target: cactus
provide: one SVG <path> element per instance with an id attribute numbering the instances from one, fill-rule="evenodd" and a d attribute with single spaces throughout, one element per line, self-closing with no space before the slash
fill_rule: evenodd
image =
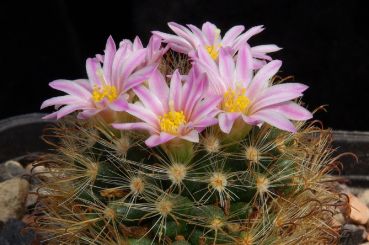
<path id="1" fill-rule="evenodd" d="M 126 96 L 129 103 L 115 110 L 116 105 L 92 115 L 86 120 L 77 119 L 75 115 L 66 116 L 50 129 L 45 137 L 53 146 L 53 151 L 43 157 L 38 164 L 45 165 L 49 170 L 49 178 L 43 180 L 39 185 L 40 198 L 35 210 L 36 220 L 34 226 L 43 239 L 53 244 L 125 244 L 129 245 L 158 244 L 194 245 L 217 244 L 333 244 L 337 242 L 339 228 L 334 225 L 332 216 L 338 205 L 343 205 L 345 201 L 329 183 L 335 179 L 328 174 L 336 167 L 336 158 L 331 147 L 331 131 L 320 128 L 319 123 L 295 119 L 290 131 L 279 124 L 275 125 L 267 118 L 256 123 L 245 123 L 241 118 L 235 119 L 229 131 L 217 120 L 207 120 L 215 122 L 203 127 L 192 126 L 198 135 L 198 140 L 179 134 L 177 128 L 187 123 L 190 118 L 186 111 L 174 110 L 158 117 L 160 129 L 173 137 L 164 142 L 153 144 L 156 135 L 135 129 L 132 125 L 139 122 L 140 117 L 133 113 L 133 102 L 140 100 L 147 108 L 151 105 L 143 99 L 145 91 L 153 92 L 150 76 L 162 75 L 165 83 L 169 84 L 171 92 L 175 83 L 182 80 L 179 74 L 189 74 L 186 81 L 190 84 L 211 83 L 212 76 L 208 70 L 208 77 L 194 78 L 193 63 L 197 58 L 164 50 L 154 75 L 150 74 L 141 84 Z M 222 98 L 215 98 L 216 105 L 223 113 L 236 111 L 254 101 L 229 89 Z M 106 103 L 113 94 L 111 87 L 105 90 L 93 90 L 96 98 L 106 97 Z M 226 59 L 223 51 L 207 50 L 210 58 Z M 270 88 L 285 81 L 279 77 L 267 78 Z M 249 46 L 238 49 L 238 58 L 250 51 Z M 210 110 L 206 117 L 213 119 L 222 112 Z M 251 68 L 256 78 L 263 68 Z M 208 97 L 200 97 L 196 103 L 206 103 Z M 292 107 L 301 108 L 299 100 Z M 177 102 L 169 100 L 169 108 Z M 82 111 L 77 117 L 86 116 Z M 171 23 L 173 29 L 179 25 Z M 250 56 L 248 61 L 256 59 Z"/>

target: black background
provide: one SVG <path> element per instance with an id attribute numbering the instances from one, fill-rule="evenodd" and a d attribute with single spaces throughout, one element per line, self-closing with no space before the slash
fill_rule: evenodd
<path id="1" fill-rule="evenodd" d="M 84 1 L 54 1 L 1 2 L 0 27 L 1 38 L 0 71 L 0 119 L 19 114 L 39 111 L 39 106 L 43 100 L 59 94 L 47 86 L 48 82 L 58 78 L 73 79 L 86 77 L 85 70 L 85 59 L 103 51 L 107 36 L 111 34 L 118 43 L 123 38 L 133 39 L 137 34 L 147 43 L 151 30 L 169 31 L 165 24 L 169 21 L 175 21 L 182 24 L 192 23 L 198 26 L 208 20 L 216 24 L 224 32 L 234 25 L 243 24 L 246 28 L 262 24 L 267 28 L 264 32 L 251 40 L 251 45 L 273 43 L 285 48 L 272 56 L 284 61 L 282 75 L 295 75 L 295 81 L 304 83 L 310 86 L 303 99 L 310 110 L 327 103 L 327 112 L 315 114 L 315 117 L 323 121 L 324 125 L 335 129 L 358 130 L 369 130 L 369 91 L 367 87 L 369 76 L 369 67 L 367 59 L 369 52 L 368 25 L 368 10 L 363 1 L 349 1 L 345 0 L 327 1 L 310 0 L 306 1 L 262 1 L 258 0 L 250 1 L 197 1 L 193 0 L 181 1 Z"/>

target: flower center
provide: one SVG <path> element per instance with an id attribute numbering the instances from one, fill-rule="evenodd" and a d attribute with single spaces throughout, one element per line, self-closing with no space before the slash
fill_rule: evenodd
<path id="1" fill-rule="evenodd" d="M 106 98 L 111 102 L 112 102 L 117 99 L 118 96 L 116 87 L 115 86 L 107 85 L 103 85 L 101 86 L 95 85 L 92 92 L 92 97 L 93 101 L 97 102 L 101 102 L 104 98 Z"/>
<path id="2" fill-rule="evenodd" d="M 174 111 L 170 111 L 159 118 L 161 131 L 169 133 L 173 135 L 177 135 L 178 134 L 178 130 L 180 126 L 186 123 L 185 115 L 184 115 L 183 111 L 178 111 L 180 112 Z"/>
<path id="3" fill-rule="evenodd" d="M 223 96 L 222 109 L 227 112 L 245 112 L 246 109 L 250 102 L 249 98 L 245 95 L 246 90 L 247 89 L 243 88 L 236 92 L 235 90 L 229 89 L 225 92 Z"/>

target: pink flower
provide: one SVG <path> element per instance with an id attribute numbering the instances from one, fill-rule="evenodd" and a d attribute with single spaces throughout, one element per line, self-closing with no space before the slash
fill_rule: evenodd
<path id="1" fill-rule="evenodd" d="M 162 45 L 161 38 L 160 38 L 156 36 L 152 35 L 146 48 L 147 50 L 145 60 L 141 65 L 141 67 L 146 66 L 153 64 L 157 64 L 161 61 L 160 60 L 163 55 L 168 49 L 167 47 L 163 48 Z M 144 48 L 142 43 L 139 37 L 137 36 L 134 40 L 133 44 L 130 40 L 126 39 L 125 39 L 120 42 L 120 48 L 127 49 L 127 52 L 136 52 Z"/>
<path id="2" fill-rule="evenodd" d="M 201 48 L 205 48 L 210 55 L 214 60 L 218 59 L 220 48 L 228 48 L 233 55 L 239 50 L 241 46 L 248 42 L 251 37 L 263 31 L 265 29 L 261 26 L 256 26 L 251 28 L 244 33 L 242 33 L 245 28 L 241 25 L 235 26 L 228 30 L 222 38 L 221 31 L 213 24 L 209 22 L 204 23 L 201 30 L 193 25 L 187 25 L 188 28 L 173 22 L 167 24 L 176 35 L 168 34 L 157 31 L 153 31 L 153 34 L 162 38 L 164 42 L 168 43 L 171 49 L 178 52 L 187 54 L 192 57 L 197 57 L 197 51 Z M 268 45 L 261 45 L 252 47 L 251 51 L 254 61 L 255 69 L 259 69 L 266 62 L 263 60 L 273 60 L 266 54 L 268 53 L 277 51 L 281 49 L 272 43 Z"/>
<path id="3" fill-rule="evenodd" d="M 299 83 L 285 83 L 270 86 L 270 80 L 278 71 L 282 64 L 282 62 L 278 60 L 271 61 L 254 74 L 252 52 L 248 45 L 244 44 L 240 49 L 236 61 L 233 57 L 227 50 L 221 48 L 220 51 L 218 64 L 214 61 L 205 49 L 200 49 L 197 61 L 200 70 L 208 75 L 210 86 L 210 93 L 224 97 L 219 106 L 222 111 L 218 116 L 220 129 L 226 133 L 230 132 L 236 119 L 241 117 L 246 124 L 255 125 L 265 122 L 280 129 L 292 132 L 296 132 L 296 128 L 290 120 L 306 120 L 311 118 L 312 114 L 304 108 L 291 101 L 303 95 L 302 93 L 309 87 Z"/>
<path id="4" fill-rule="evenodd" d="M 54 106 L 59 110 L 46 116 L 45 118 L 61 118 L 75 111 L 80 111 L 78 117 L 83 119 L 88 118 L 99 113 L 107 110 L 118 111 L 124 111 L 128 105 L 127 101 L 128 97 L 126 92 L 145 81 L 156 68 L 157 64 L 154 62 L 147 66 L 142 66 L 148 56 L 146 47 L 138 49 L 133 52 L 123 46 L 117 50 L 113 39 L 109 36 L 106 46 L 104 56 L 98 54 L 96 58 L 88 58 L 86 62 L 86 67 L 88 79 L 80 79 L 72 81 L 68 80 L 56 80 L 48 84 L 53 88 L 67 93 L 67 95 L 55 97 L 42 102 L 41 109 L 50 106 Z"/>
<path id="5" fill-rule="evenodd" d="M 150 148 L 164 143 L 176 138 L 178 138 L 193 142 L 199 142 L 199 133 L 205 128 L 212 125 L 217 124 L 216 114 L 218 111 L 216 107 L 219 103 L 221 98 L 218 96 L 204 98 L 204 93 L 207 89 L 208 82 L 204 74 L 197 76 L 193 70 L 189 73 L 186 83 L 182 84 L 180 73 L 176 70 L 171 77 L 170 86 L 169 88 L 162 74 L 157 71 L 148 81 L 148 88 L 142 85 L 133 89 L 140 101 L 134 104 L 129 104 L 127 112 L 132 115 L 141 120 L 143 122 L 123 123 L 115 123 L 112 127 L 123 130 L 147 130 L 151 135 L 145 142 Z"/>

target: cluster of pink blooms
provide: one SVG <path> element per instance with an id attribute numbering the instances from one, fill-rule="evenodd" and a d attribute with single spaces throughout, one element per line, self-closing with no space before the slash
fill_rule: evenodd
<path id="1" fill-rule="evenodd" d="M 205 22 L 201 29 L 192 25 L 183 26 L 176 23 L 168 23 L 169 27 L 176 34 L 170 34 L 154 31 L 148 44 L 145 48 L 138 37 L 132 43 L 129 39 L 121 41 L 118 48 L 112 38 L 108 38 L 104 54 L 86 60 L 87 79 L 67 80 L 57 80 L 50 83 L 52 88 L 65 92 L 66 95 L 55 97 L 44 101 L 41 108 L 53 106 L 58 110 L 45 118 L 61 118 L 76 111 L 79 119 L 86 119 L 98 114 L 115 113 L 128 113 L 137 119 L 129 122 L 117 120 L 110 122 L 114 128 L 122 130 L 143 130 L 149 133 L 146 143 L 150 148 L 178 138 L 194 142 L 199 142 L 199 134 L 208 127 L 219 125 L 220 130 L 226 134 L 230 133 L 237 119 L 246 125 L 260 125 L 266 123 L 286 131 L 295 132 L 296 128 L 290 120 L 306 120 L 312 118 L 312 113 L 291 100 L 302 96 L 308 86 L 298 83 L 284 83 L 273 85 L 272 80 L 282 65 L 281 60 L 274 60 L 267 54 L 280 50 L 278 46 L 270 44 L 250 47 L 248 40 L 263 30 L 263 26 L 256 26 L 244 32 L 244 26 L 234 26 L 222 36 L 220 31 L 213 23 Z M 169 49 L 189 56 L 192 66 L 188 74 L 180 74 L 178 70 L 171 74 L 162 74 L 159 69 L 162 57 Z"/>

